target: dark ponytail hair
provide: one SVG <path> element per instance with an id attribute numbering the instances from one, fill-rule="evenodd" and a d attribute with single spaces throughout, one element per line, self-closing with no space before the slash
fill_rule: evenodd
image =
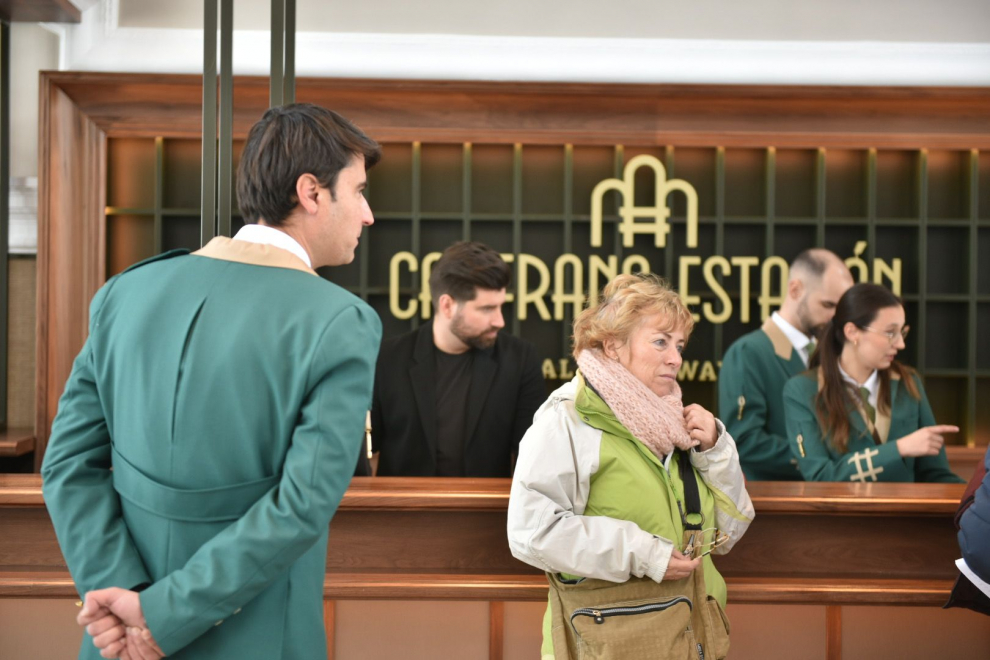
<path id="1" fill-rule="evenodd" d="M 848 444 L 850 425 L 847 410 L 848 403 L 858 400 L 843 379 L 839 369 L 839 359 L 846 341 L 844 326 L 850 322 L 860 328 L 865 328 L 873 322 L 881 309 L 904 306 L 902 300 L 883 286 L 867 283 L 859 283 L 848 289 L 838 302 L 833 319 L 826 325 L 809 365 L 812 369 L 819 367 L 823 383 L 816 397 L 816 414 L 824 435 L 830 436 L 833 448 L 840 453 L 845 453 Z M 920 399 L 920 394 L 913 378 L 914 370 L 894 360 L 888 369 L 879 370 L 879 387 L 878 407 L 880 412 L 889 413 L 890 383 L 892 373 L 900 376 L 912 398 Z"/>

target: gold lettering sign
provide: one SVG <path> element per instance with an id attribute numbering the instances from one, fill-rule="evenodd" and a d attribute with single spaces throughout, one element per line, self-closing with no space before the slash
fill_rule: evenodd
<path id="1" fill-rule="evenodd" d="M 667 234 L 671 231 L 668 221 L 671 213 L 665 198 L 672 192 L 679 191 L 685 195 L 687 202 L 687 247 L 697 247 L 698 221 L 698 200 L 696 191 L 687 181 L 678 179 L 667 181 L 665 166 L 655 157 L 648 155 L 640 155 L 633 158 L 625 165 L 622 179 L 606 179 L 596 185 L 592 193 L 591 216 L 591 247 L 602 246 L 602 206 L 604 195 L 610 191 L 617 191 L 623 199 L 619 212 L 622 219 L 619 230 L 623 238 L 623 247 L 633 247 L 635 234 L 654 233 L 656 247 L 665 247 Z M 637 170 L 643 167 L 649 168 L 654 172 L 655 186 L 655 200 L 653 206 L 640 207 L 635 205 L 635 177 Z M 653 222 L 637 222 L 637 218 L 650 218 Z"/>
<path id="2" fill-rule="evenodd" d="M 754 314 L 753 301 L 758 307 L 758 319 L 764 321 L 784 300 L 790 265 L 781 257 L 773 255 L 763 259 L 755 256 L 685 255 L 677 258 L 678 294 L 697 320 L 715 324 L 725 323 L 735 316 L 741 323 L 750 323 Z M 621 260 L 615 255 L 590 254 L 586 259 L 570 253 L 560 254 L 551 265 L 533 254 L 502 253 L 503 259 L 515 268 L 516 293 L 507 295 L 506 302 L 514 305 L 517 318 L 527 320 L 534 314 L 544 321 L 563 321 L 568 310 L 573 317 L 588 303 L 594 305 L 604 284 L 619 273 L 651 272 L 651 265 L 644 255 L 628 254 Z M 600 247 L 602 242 L 602 201 L 607 192 L 616 190 L 622 197 L 620 232 L 624 247 L 633 247 L 635 234 L 653 233 L 656 247 L 664 247 L 670 230 L 666 198 L 672 192 L 682 192 L 687 200 L 687 247 L 698 247 L 697 193 L 687 181 L 667 180 L 665 168 L 656 157 L 641 154 L 625 165 L 623 179 L 607 179 L 598 183 L 592 192 L 591 247 Z M 389 267 L 389 309 L 397 319 L 409 319 L 418 314 L 425 320 L 431 316 L 430 270 L 440 256 L 440 252 L 431 252 L 418 259 L 411 251 L 393 254 Z M 868 243 L 859 241 L 846 261 L 856 281 L 888 284 L 897 296 L 901 293 L 902 261 L 895 258 L 890 263 L 876 257 L 871 264 L 863 257 Z M 715 381 L 722 363 L 709 360 L 684 362 L 678 375 L 679 380 Z M 656 198 L 653 206 L 635 207 L 635 174 L 643 166 L 654 173 Z M 544 360 L 543 371 L 547 378 L 570 378 L 569 362 L 567 357 Z M 420 273 L 420 291 L 402 301 L 400 283 L 403 273 Z M 700 292 L 689 287 L 694 272 L 701 277 L 710 299 L 703 302 Z M 754 273 L 759 273 L 760 291 L 752 291 Z M 731 279 L 737 282 L 735 290 L 730 292 L 723 284 Z M 649 218 L 649 222 L 637 222 L 637 218 Z"/>

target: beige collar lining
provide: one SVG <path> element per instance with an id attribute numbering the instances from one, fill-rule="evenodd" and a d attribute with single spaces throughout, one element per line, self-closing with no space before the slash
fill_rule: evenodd
<path id="1" fill-rule="evenodd" d="M 316 272 L 295 255 L 286 250 L 270 245 L 237 240 L 221 236 L 213 238 L 206 246 L 191 254 L 199 256 L 258 266 L 282 268 L 302 271 L 318 277 Z"/>
<path id="2" fill-rule="evenodd" d="M 782 359 L 790 361 L 792 357 L 793 345 L 781 329 L 768 317 L 763 324 L 761 328 L 769 338 L 774 348 L 776 355 Z"/>

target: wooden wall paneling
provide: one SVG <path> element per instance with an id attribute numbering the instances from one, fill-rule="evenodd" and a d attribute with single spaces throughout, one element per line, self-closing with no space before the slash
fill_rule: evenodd
<path id="1" fill-rule="evenodd" d="M 490 622 L 489 639 L 489 660 L 502 660 L 503 656 L 504 636 L 504 603 L 500 601 L 492 601 L 489 605 L 489 618 Z"/>
<path id="2" fill-rule="evenodd" d="M 326 633 L 327 655 L 327 660 L 334 660 L 335 656 L 335 630 L 336 612 L 335 601 L 331 600 L 324 600 L 324 624 Z"/>
<path id="3" fill-rule="evenodd" d="M 842 607 L 835 605 L 826 606 L 826 643 L 825 654 L 826 660 L 841 660 L 842 656 Z"/>
<path id="4" fill-rule="evenodd" d="M 39 469 L 56 408 L 74 359 L 84 343 L 88 329 L 89 301 L 105 280 L 105 242 L 106 135 L 56 82 L 50 74 L 43 73 L 41 81 L 41 123 L 39 157 L 37 362 L 36 437 L 35 468 Z"/>

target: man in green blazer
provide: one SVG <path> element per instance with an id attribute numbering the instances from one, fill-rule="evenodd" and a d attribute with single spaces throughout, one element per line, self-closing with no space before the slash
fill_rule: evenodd
<path id="1" fill-rule="evenodd" d="M 358 454 L 381 334 L 380 319 L 366 303 L 315 274 L 314 267 L 350 263 L 363 228 L 374 222 L 365 197 L 366 172 L 380 157 L 380 147 L 346 119 L 317 106 L 298 104 L 269 110 L 250 132 L 238 170 L 239 206 L 249 224 L 232 239 L 219 236 L 198 252 L 173 251 L 140 263 L 108 281 L 91 302 L 88 339 L 76 360 L 59 405 L 42 470 L 46 502 L 69 570 L 85 602 L 79 621 L 87 628 L 79 658 L 134 657 L 305 659 L 327 657 L 322 604 L 329 522 L 349 483 Z"/>
<path id="2" fill-rule="evenodd" d="M 843 262 L 831 251 L 815 248 L 800 253 L 790 265 L 787 293 L 781 308 L 765 321 L 761 328 L 745 335 L 732 344 L 724 356 L 719 375 L 719 411 L 728 431 L 736 441 L 742 468 L 748 480 L 802 480 L 801 476 L 787 443 L 783 399 L 783 389 L 787 380 L 805 370 L 814 347 L 814 338 L 834 314 L 837 301 L 853 283 L 852 276 Z"/>

